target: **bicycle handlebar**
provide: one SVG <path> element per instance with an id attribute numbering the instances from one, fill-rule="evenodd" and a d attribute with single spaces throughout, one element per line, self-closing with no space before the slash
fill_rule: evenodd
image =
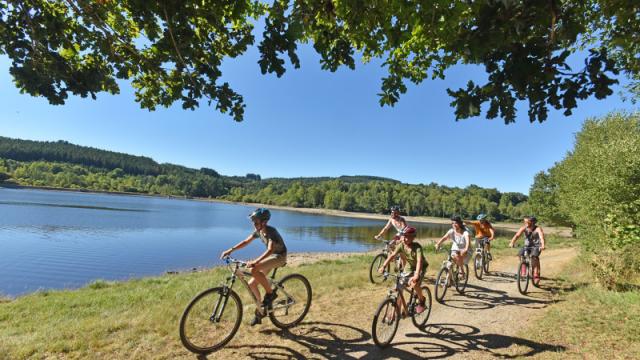
<path id="1" fill-rule="evenodd" d="M 227 265 L 233 263 L 238 264 L 241 266 L 246 266 L 247 264 L 247 262 L 240 260 L 234 258 L 228 255 L 222 258 L 224 259 L 222 259 Z"/>

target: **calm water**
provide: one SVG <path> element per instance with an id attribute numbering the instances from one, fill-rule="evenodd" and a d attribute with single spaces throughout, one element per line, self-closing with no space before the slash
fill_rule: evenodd
<path id="1" fill-rule="evenodd" d="M 0 188 L 0 294 L 14 296 L 48 288 L 77 288 L 97 279 L 116 280 L 159 274 L 172 270 L 182 270 L 218 264 L 219 253 L 251 234 L 253 228 L 247 216 L 254 208 L 238 205 L 148 197 Z M 281 232 L 290 252 L 343 251 L 367 250 L 380 245 L 371 238 L 384 226 L 384 221 L 304 214 L 296 212 L 273 210 L 271 224 Z M 449 227 L 445 225 L 425 225 L 418 225 L 418 237 L 440 237 Z M 252 258 L 264 251 L 262 243 L 257 239 L 247 247 L 233 253 L 241 258 Z"/>

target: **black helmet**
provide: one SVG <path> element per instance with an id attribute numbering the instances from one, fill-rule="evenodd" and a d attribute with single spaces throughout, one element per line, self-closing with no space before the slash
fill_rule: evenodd
<path id="1" fill-rule="evenodd" d="M 537 218 L 534 216 L 529 216 L 529 221 L 530 219 L 531 223 L 536 224 L 537 222 Z"/>
<path id="2" fill-rule="evenodd" d="M 392 212 L 396 211 L 400 212 L 400 206 L 396 205 L 392 206 L 390 208 L 391 213 Z"/>
<path id="3" fill-rule="evenodd" d="M 265 208 L 259 208 L 254 211 L 253 211 L 249 217 L 251 220 L 258 219 L 262 221 L 266 221 L 270 219 L 271 215 L 269 210 Z"/>

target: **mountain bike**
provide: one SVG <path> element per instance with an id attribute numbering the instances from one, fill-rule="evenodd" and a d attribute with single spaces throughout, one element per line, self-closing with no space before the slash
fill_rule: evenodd
<path id="1" fill-rule="evenodd" d="M 492 260 L 491 254 L 488 252 L 486 247 L 488 240 L 481 239 L 479 246 L 476 247 L 476 253 L 475 251 L 473 266 L 474 264 L 474 272 L 477 279 L 481 280 L 483 276 L 483 273 L 488 274 L 489 272 L 489 265 Z"/>
<path id="2" fill-rule="evenodd" d="M 425 285 L 421 285 L 420 287 L 425 298 L 425 304 L 424 309 L 420 314 L 416 310 L 419 302 L 418 297 L 413 289 L 408 289 L 408 283 L 413 273 L 406 273 L 392 274 L 386 271 L 382 274 L 385 278 L 390 277 L 396 277 L 395 285 L 390 289 L 387 296 L 379 305 L 373 318 L 372 327 L 372 337 L 376 345 L 380 347 L 384 347 L 388 346 L 395 336 L 398 326 L 401 317 L 410 316 L 415 327 L 419 329 L 423 329 L 428 321 L 432 306 L 432 299 L 430 289 Z M 403 292 L 407 290 L 410 294 L 408 302 L 405 302 Z"/>
<path id="3" fill-rule="evenodd" d="M 384 247 L 381 252 L 374 257 L 369 270 L 369 276 L 370 282 L 376 284 L 384 282 L 387 278 L 378 272 L 378 269 L 382 266 L 393 249 L 393 247 L 391 244 L 395 242 L 395 240 L 383 240 L 384 244 Z M 398 272 L 402 268 L 402 264 L 400 256 L 398 255 L 395 260 L 394 267 L 395 272 Z M 384 271 L 390 272 L 391 267 L 390 263 Z"/>
<path id="4" fill-rule="evenodd" d="M 435 294 L 436 300 L 440 303 L 442 303 L 447 290 L 450 286 L 454 285 L 459 294 L 463 294 L 467 284 L 469 275 L 468 266 L 465 262 L 464 267 L 464 277 L 460 277 L 461 273 L 458 265 L 453 260 L 449 250 L 447 259 L 443 261 L 443 264 L 436 278 L 435 287 Z"/>
<path id="5" fill-rule="evenodd" d="M 242 319 L 243 307 L 240 296 L 232 289 L 237 279 L 243 284 L 251 295 L 256 305 L 256 309 L 262 308 L 260 299 L 256 299 L 249 287 L 246 277 L 251 277 L 251 273 L 245 270 L 247 263 L 227 256 L 223 259 L 231 273 L 221 285 L 205 290 L 194 297 L 185 309 L 180 321 L 179 330 L 181 340 L 184 346 L 193 353 L 206 354 L 219 349 L 228 343 L 234 336 L 238 330 Z M 312 296 L 312 291 L 309 281 L 303 276 L 299 274 L 289 274 L 278 280 L 275 279 L 277 268 L 267 278 L 270 283 L 274 292 L 278 295 L 271 305 L 263 309 L 262 313 L 268 315 L 272 323 L 279 328 L 286 329 L 295 326 L 303 320 L 310 308 Z"/>
<path id="6" fill-rule="evenodd" d="M 526 295 L 530 279 L 534 287 L 539 287 L 539 275 L 537 280 L 533 278 L 533 267 L 531 259 L 531 253 L 532 249 L 540 247 L 534 246 L 530 246 L 528 247 L 524 247 L 524 252 L 519 264 L 516 275 L 518 288 L 519 292 L 523 295 Z"/>

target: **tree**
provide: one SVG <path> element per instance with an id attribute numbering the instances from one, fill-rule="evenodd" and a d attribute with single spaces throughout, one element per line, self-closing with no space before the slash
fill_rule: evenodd
<path id="1" fill-rule="evenodd" d="M 516 101 L 529 101 L 529 121 L 545 121 L 549 108 L 562 109 L 569 116 L 579 100 L 593 96 L 600 99 L 610 96 L 620 70 L 631 79 L 630 88 L 636 96 L 640 93 L 640 6 L 635 0 L 488 0 L 484 1 L 438 0 L 427 2 L 394 1 L 280 0 L 267 1 L 185 0 L 148 1 L 128 0 L 10 0 L 0 2 L 0 54 L 6 54 L 12 61 L 10 72 L 20 90 L 31 95 L 45 97 L 53 104 L 64 104 L 69 94 L 95 98 L 98 92 L 119 93 L 118 79 L 130 79 L 140 106 L 151 110 L 181 101 L 183 109 L 194 109 L 204 101 L 241 122 L 245 106 L 242 96 L 220 79 L 222 59 L 239 57 L 256 41 L 252 33 L 258 18 L 265 20 L 259 47 L 261 73 L 285 74 L 285 55 L 295 69 L 300 66 L 297 44 L 310 42 L 319 56 L 322 69 L 336 71 L 341 65 L 354 69 L 357 56 L 365 62 L 380 58 L 387 72 L 381 83 L 380 104 L 393 106 L 407 90 L 407 81 L 418 84 L 427 79 L 444 78 L 451 67 L 458 64 L 483 66 L 488 78 L 483 85 L 469 81 L 465 88 L 449 89 L 457 120 L 480 115 L 484 107 L 487 118 L 502 117 L 507 124 L 516 120 Z M 584 60 L 584 68 L 572 70 L 567 63 L 572 54 Z"/>
<path id="2" fill-rule="evenodd" d="M 11 178 L 12 177 L 8 174 L 3 172 L 0 172 L 0 183 L 5 181 Z"/>

